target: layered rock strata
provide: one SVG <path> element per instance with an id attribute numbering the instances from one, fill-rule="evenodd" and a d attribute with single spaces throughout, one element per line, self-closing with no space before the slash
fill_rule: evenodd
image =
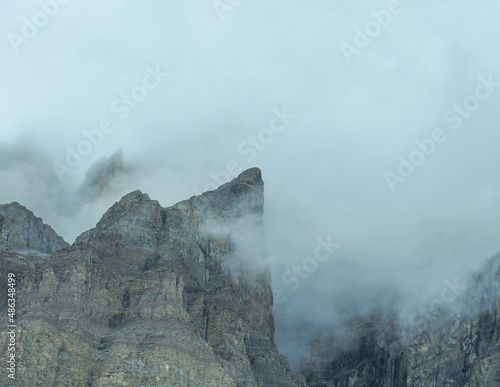
<path id="1" fill-rule="evenodd" d="M 20 215 L 20 229 L 10 226 L 9 242 L 15 235 L 16 245 L 10 244 L 1 250 L 2 294 L 7 293 L 4 273 L 15 273 L 17 280 L 17 366 L 16 381 L 6 385 L 19 386 L 193 386 L 233 387 L 248 386 L 304 386 L 302 379 L 289 371 L 287 359 L 279 354 L 274 342 L 273 299 L 262 223 L 264 196 L 260 169 L 250 169 L 218 189 L 165 208 L 139 191 L 128 194 L 110 208 L 94 228 L 84 233 L 70 247 L 63 243 L 46 245 L 43 241 L 55 239 L 50 228 L 45 228 L 29 246 L 45 253 L 55 252 L 49 256 L 31 257 L 16 246 L 27 246 L 25 218 Z M 5 331 L 2 335 L 1 363 L 5 365 L 7 353 Z M 5 299 L 1 298 L 0 307 L 6 311 Z"/>

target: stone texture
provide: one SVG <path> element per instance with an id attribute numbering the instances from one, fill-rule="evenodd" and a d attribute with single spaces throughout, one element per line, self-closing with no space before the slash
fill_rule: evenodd
<path id="1" fill-rule="evenodd" d="M 500 254 L 486 261 L 481 272 L 475 275 L 462 299 L 458 300 L 457 310 L 443 308 L 435 313 L 421 316 L 415 320 L 413 328 L 416 332 L 409 335 L 397 324 L 395 315 L 377 313 L 368 318 L 352 322 L 351 336 L 340 339 L 332 331 L 311 343 L 309 353 L 303 364 L 303 370 L 309 387 L 324 387 L 328 386 L 343 387 L 373 387 L 377 386 L 398 387 L 487 387 L 500 386 Z"/>
<path id="2" fill-rule="evenodd" d="M 13 251 L 28 253 L 35 253 L 50 254 L 70 245 L 49 226 L 44 224 L 41 218 L 37 217 L 30 211 L 16 202 L 13 203 L 5 205 L 0 205 L 0 246 Z"/>
<path id="3" fill-rule="evenodd" d="M 165 208 L 138 190 L 128 194 L 110 208 L 94 228 L 84 233 L 70 246 L 30 211 L 16 203 L 0 206 L 0 293 L 7 294 L 6 272 L 14 272 L 17 277 L 17 379 L 13 383 L 2 374 L 1 386 L 212 386 L 217 387 L 304 386 L 315 387 L 425 387 L 491 387 L 500 385 L 500 255 L 489 259 L 475 276 L 455 309 L 444 309 L 414 321 L 411 333 L 398 324 L 397 311 L 377 311 L 368 317 L 352 318 L 348 335 L 328 330 L 310 345 L 309 354 L 303 364 L 303 378 L 290 372 L 287 359 L 280 355 L 274 343 L 273 299 L 263 228 L 264 188 L 260 170 L 251 169 L 218 189 Z M 6 364 L 8 331 L 1 329 L 0 362 Z M 5 297 L 0 297 L 0 311 L 7 308 Z M 0 325 L 6 327 L 6 313 L 1 314 Z"/>
<path id="4" fill-rule="evenodd" d="M 18 288 L 17 342 L 18 366 L 16 386 L 201 386 L 206 387 L 305 386 L 304 380 L 290 372 L 287 359 L 279 354 L 274 343 L 274 321 L 272 313 L 272 293 L 262 225 L 263 205 L 263 183 L 259 169 L 251 169 L 218 189 L 165 208 L 139 191 L 128 194 L 110 208 L 94 228 L 82 234 L 73 245 L 35 262 L 29 256 L 10 250 L 0 250 L 1 273 L 14 272 L 19 279 Z M 2 332 L 1 363 L 6 363 L 6 333 Z M 6 284 L 3 277 L 0 291 L 6 293 Z M 5 310 L 5 300 L 1 298 L 0 307 Z"/>

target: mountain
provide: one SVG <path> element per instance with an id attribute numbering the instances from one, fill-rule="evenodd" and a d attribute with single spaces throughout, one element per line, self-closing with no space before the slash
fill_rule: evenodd
<path id="1" fill-rule="evenodd" d="M 95 200 L 107 190 L 108 190 L 114 181 L 122 176 L 124 170 L 123 151 L 122 147 L 109 157 L 110 158 L 103 157 L 92 164 L 87 171 L 79 193 L 83 201 L 90 201 Z"/>
<path id="2" fill-rule="evenodd" d="M 467 287 L 450 281 L 447 291 L 424 312 L 415 312 L 409 320 L 403 319 L 397 297 L 390 308 L 375 310 L 370 314 L 352 317 L 342 326 L 330 325 L 310 344 L 299 375 L 291 372 L 286 358 L 279 353 L 274 342 L 273 294 L 263 226 L 264 186 L 260 170 L 254 167 L 215 190 L 165 208 L 140 191 L 131 192 L 113 205 L 93 228 L 83 233 L 70 245 L 33 213 L 16 202 L 0 206 L 0 290 L 5 296 L 12 292 L 8 274 L 14 273 L 16 294 L 15 337 L 10 329 L 1 329 L 0 363 L 8 365 L 14 336 L 16 360 L 15 381 L 2 374 L 2 386 L 49 386 L 102 387 L 107 386 L 262 387 L 500 387 L 500 254 L 487 260 L 480 271 L 472 275 Z M 110 177 L 119 169 L 121 156 L 117 153 L 117 162 L 104 163 L 97 168 Z M 8 311 L 8 296 L 0 297 L 0 310 Z M 2 327 L 9 325 L 9 313 L 3 312 L 0 321 Z"/>
<path id="3" fill-rule="evenodd" d="M 484 262 L 483 269 L 471 276 L 468 286 L 449 281 L 449 291 L 442 293 L 441 299 L 432 301 L 428 313 L 415 313 L 411 320 L 411 325 L 398 318 L 397 310 L 374 312 L 371 316 L 352 319 L 348 334 L 338 334 L 332 328 L 310 343 L 308 354 L 302 363 L 302 370 L 310 387 L 459 387 L 500 387 L 500 253 Z"/>
<path id="4" fill-rule="evenodd" d="M 8 249 L 20 253 L 50 254 L 69 245 L 51 227 L 44 224 L 41 218 L 36 217 L 31 211 L 16 202 L 6 205 L 0 205 L 0 248 Z"/>
<path id="5" fill-rule="evenodd" d="M 3 215 L 9 242 L 0 250 L 1 294 L 7 294 L 7 273 L 14 273 L 17 279 L 16 334 L 16 381 L 5 378 L 7 386 L 253 386 L 305 386 L 302 378 L 290 372 L 287 359 L 278 353 L 274 340 L 273 298 L 262 223 L 264 198 L 261 171 L 255 168 L 244 172 L 234 180 L 218 189 L 165 208 L 139 191 L 128 194 L 108 210 L 94 228 L 84 233 L 70 246 L 26 209 L 16 204 L 9 205 Z M 6 365 L 8 353 L 6 344 L 2 348 L 0 361 Z M 8 342 L 8 331 L 2 330 L 2 343 Z M 1 297 L 1 310 L 7 310 L 6 299 Z M 34 223 L 36 227 L 36 238 L 32 232 Z"/>

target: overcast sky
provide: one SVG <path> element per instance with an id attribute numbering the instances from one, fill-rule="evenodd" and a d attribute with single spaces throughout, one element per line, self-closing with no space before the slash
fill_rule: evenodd
<path id="1" fill-rule="evenodd" d="M 296 364 L 296 349 L 311 332 L 338 317 L 347 301 L 353 313 L 369 308 L 381 285 L 397 288 L 410 302 L 440 293 L 444 281 L 460 278 L 500 250 L 499 104 L 500 100 L 499 2 L 494 0 L 472 1 L 346 1 L 224 0 L 147 2 L 143 1 L 44 1 L 38 2 L 3 2 L 0 6 L 0 183 L 0 204 L 19 200 L 69 241 L 96 223 L 107 208 L 125 193 L 139 188 L 166 207 L 212 187 L 214 174 L 222 178 L 252 166 L 262 168 L 266 192 L 266 228 L 273 271 L 273 287 L 281 298 L 276 310 L 278 345 Z M 116 191 L 97 202 L 74 208 L 65 197 L 79 186 L 88 167 L 102 156 L 108 156 L 123 146 L 125 162 L 133 174 Z M 321 238 L 329 237 L 339 245 L 326 261 L 309 262 Z M 305 265 L 311 271 L 306 278 L 288 272 L 294 265 Z M 93 133 L 94 146 L 84 135 Z"/>

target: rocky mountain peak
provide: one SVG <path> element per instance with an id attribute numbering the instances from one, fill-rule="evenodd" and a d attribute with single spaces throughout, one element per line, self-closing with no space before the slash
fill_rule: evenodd
<path id="1" fill-rule="evenodd" d="M 34 253 L 50 254 L 70 245 L 49 226 L 43 223 L 42 219 L 34 215 L 33 212 L 16 202 L 4 205 L 0 205 L 0 245 L 7 249 L 17 252 Z"/>
<path id="2" fill-rule="evenodd" d="M 21 295 L 16 312 L 16 381 L 5 386 L 130 386 L 305 387 L 358 387 L 499 386 L 500 380 L 500 255 L 490 258 L 466 287 L 450 282 L 450 291 L 457 296 L 452 308 L 444 305 L 412 323 L 416 329 L 407 330 L 398 317 L 397 304 L 390 310 L 377 310 L 346 320 L 346 326 L 328 326 L 310 345 L 308 355 L 302 365 L 303 377 L 290 372 L 287 359 L 278 353 L 274 340 L 273 300 L 263 224 L 264 185 L 260 170 L 253 167 L 217 189 L 164 208 L 141 191 L 134 191 L 124 196 L 105 213 L 94 228 L 83 233 L 71 247 L 30 211 L 16 202 L 0 206 L 0 272 L 16 274 L 16 292 Z M 0 354 L 0 362 L 5 365 L 9 356 L 6 344 Z M 0 292 L 7 294 L 6 276 L 0 279 Z M 0 334 L 0 341 L 6 343 L 10 338 L 4 329 Z M 7 310 L 7 297 L 0 298 L 0 309 Z"/>
<path id="3" fill-rule="evenodd" d="M 23 272 L 23 279 L 16 285 L 23 296 L 23 304 L 19 306 L 18 323 L 22 330 L 17 347 L 19 358 L 18 378 L 27 386 L 38 384 L 60 386 L 66 385 L 105 386 L 142 385 L 146 386 L 289 387 L 305 386 L 302 378 L 290 372 L 287 359 L 280 355 L 274 342 L 274 324 L 269 269 L 262 223 L 264 195 L 261 171 L 254 167 L 215 190 L 165 208 L 140 191 L 130 192 L 113 205 L 102 217 L 94 228 L 80 235 L 72 246 L 49 257 L 40 264 L 32 266 L 18 255 L 13 256 L 0 251 L 2 270 Z M 0 286 L 6 294 L 6 283 L 0 282 Z"/>
<path id="4" fill-rule="evenodd" d="M 88 242 L 89 238 L 111 231 L 131 236 L 134 232 L 147 233 L 154 230 L 160 232 L 167 222 L 167 218 L 176 217 L 192 218 L 196 215 L 206 228 L 211 227 L 213 232 L 228 232 L 229 228 L 235 228 L 238 219 L 253 219 L 257 227 L 262 221 L 264 194 L 263 182 L 260 168 L 251 168 L 241 173 L 238 177 L 214 190 L 178 203 L 172 207 L 164 208 L 155 200 L 151 200 L 149 196 L 137 190 L 125 195 L 108 210 L 94 228 L 84 233 L 76 239 L 75 244 Z"/>
<path id="5" fill-rule="evenodd" d="M 256 167 L 254 167 L 246 170 L 239 175 L 233 182 L 237 184 L 246 184 L 249 186 L 261 186 L 263 185 L 262 174 L 260 169 Z"/>
<path id="6" fill-rule="evenodd" d="M 172 211 L 177 211 L 184 207 L 188 211 L 194 209 L 194 213 L 203 222 L 205 229 L 215 236 L 220 235 L 230 235 L 233 240 L 238 239 L 240 248 L 244 245 L 260 246 L 264 245 L 263 240 L 264 236 L 262 230 L 264 202 L 264 185 L 261 172 L 258 168 L 252 168 L 241 173 L 238 177 L 215 190 L 206 192 L 199 196 L 192 197 L 187 201 L 182 202 L 175 206 L 167 209 L 167 214 Z M 265 253 L 255 251 L 245 253 L 246 256 L 261 256 Z"/>
<path id="7" fill-rule="evenodd" d="M 125 238 L 130 237 L 138 232 L 147 233 L 149 229 L 154 229 L 160 227 L 161 223 L 161 207 L 158 202 L 150 199 L 148 195 L 136 190 L 124 196 L 109 209 L 102 217 L 94 228 L 82 234 L 75 240 L 75 244 L 87 243 L 93 238 L 97 238 L 107 233 L 114 233 Z M 130 238 L 130 243 L 134 240 Z"/>
<path id="8" fill-rule="evenodd" d="M 120 148 L 108 158 L 104 157 L 98 160 L 90 166 L 85 175 L 81 190 L 84 197 L 92 200 L 97 198 L 105 192 L 112 184 L 114 180 L 122 176 L 124 169 L 123 149 Z"/>

